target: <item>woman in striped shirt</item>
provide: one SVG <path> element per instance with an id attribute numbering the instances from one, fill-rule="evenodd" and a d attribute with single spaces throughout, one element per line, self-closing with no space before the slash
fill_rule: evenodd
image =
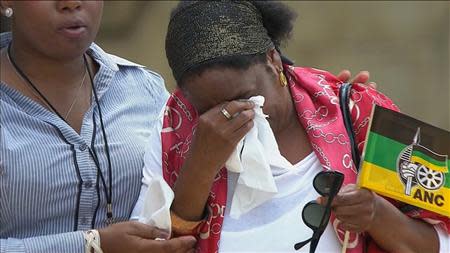
<path id="1" fill-rule="evenodd" d="M 1 34 L 0 142 L 0 252 L 91 252 L 91 248 L 85 250 L 85 244 L 98 245 L 99 231 L 103 252 L 191 252 L 196 241 L 192 236 L 162 241 L 153 239 L 169 237 L 165 233 L 147 225 L 128 221 L 130 213 L 139 193 L 143 151 L 159 113 L 168 96 L 162 78 L 157 74 L 133 63 L 105 53 L 93 43 L 100 24 L 103 2 L 99 1 L 1 1 L 2 14 L 12 18 L 12 34 Z M 99 229 L 88 233 L 84 232 L 95 228 Z M 107 227 L 110 222 L 118 223 Z"/>

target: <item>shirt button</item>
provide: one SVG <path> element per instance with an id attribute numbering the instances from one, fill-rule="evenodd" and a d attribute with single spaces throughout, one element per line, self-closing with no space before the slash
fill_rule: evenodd
<path id="1" fill-rule="evenodd" d="M 90 220 L 86 217 L 82 217 L 80 222 L 82 223 L 80 224 L 87 225 L 89 221 Z"/>
<path id="2" fill-rule="evenodd" d="M 85 151 L 88 147 L 87 144 L 83 144 L 79 146 L 79 150 L 81 151 Z"/>
<path id="3" fill-rule="evenodd" d="M 84 182 L 85 189 L 86 188 L 91 188 L 93 185 L 92 181 L 88 181 Z"/>

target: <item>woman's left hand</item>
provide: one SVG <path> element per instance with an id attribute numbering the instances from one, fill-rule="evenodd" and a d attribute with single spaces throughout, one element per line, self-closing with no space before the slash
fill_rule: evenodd
<path id="1" fill-rule="evenodd" d="M 377 214 L 377 199 L 380 197 L 370 190 L 359 188 L 354 184 L 349 184 L 341 188 L 341 189 L 334 199 L 331 205 L 333 211 L 336 217 L 341 223 L 342 229 L 352 232 L 360 232 L 367 231 L 373 223 Z M 325 198 L 322 197 L 318 199 L 321 204 L 325 203 Z"/>

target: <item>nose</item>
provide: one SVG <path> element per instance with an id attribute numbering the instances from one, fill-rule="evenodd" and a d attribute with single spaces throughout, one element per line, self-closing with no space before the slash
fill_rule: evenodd
<path id="1" fill-rule="evenodd" d="M 62 1 L 57 1 L 58 9 L 63 12 L 71 12 L 80 9 L 82 4 L 82 1 L 78 1 L 60 0 Z"/>

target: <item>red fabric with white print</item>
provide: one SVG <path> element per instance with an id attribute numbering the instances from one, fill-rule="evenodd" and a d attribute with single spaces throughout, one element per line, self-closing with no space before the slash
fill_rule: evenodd
<path id="1" fill-rule="evenodd" d="M 330 73 L 316 69 L 285 66 L 292 97 L 296 108 L 299 121 L 306 131 L 314 151 L 325 170 L 337 170 L 345 175 L 344 184 L 355 183 L 357 178 L 356 170 L 351 158 L 351 150 L 348 136 L 344 125 L 337 95 L 342 82 Z M 188 151 L 196 125 L 198 116 L 191 104 L 183 97 L 181 92 L 177 90 L 172 95 L 168 102 L 163 122 L 162 139 L 162 152 L 163 176 L 172 188 Z M 198 247 L 198 251 L 204 253 L 218 253 L 221 228 L 223 221 L 227 195 L 227 174 L 224 167 L 217 176 L 211 190 L 207 205 L 209 216 L 200 229 Z M 398 109 L 389 98 L 369 87 L 355 84 L 352 88 L 351 94 L 352 106 L 352 120 L 358 146 L 361 153 L 363 147 L 373 103 L 397 111 Z M 347 252 L 351 253 L 374 252 L 383 252 L 377 245 L 363 234 L 351 233 L 348 246 Z M 434 222 L 444 222 L 450 232 L 450 222 L 448 218 L 426 211 L 417 211 L 412 216 L 425 218 Z M 341 243 L 343 242 L 345 231 L 339 230 L 339 221 L 333 215 L 330 220 Z"/>

